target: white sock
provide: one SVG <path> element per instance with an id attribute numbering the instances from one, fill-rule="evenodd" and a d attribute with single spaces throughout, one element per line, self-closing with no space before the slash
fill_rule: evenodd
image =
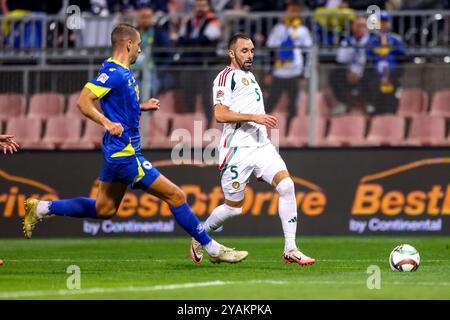
<path id="1" fill-rule="evenodd" d="M 214 257 L 217 257 L 220 253 L 220 244 L 218 243 L 214 240 L 212 240 L 212 241 L 205 245 L 204 248 L 208 254 Z"/>
<path id="2" fill-rule="evenodd" d="M 297 248 L 295 238 L 296 240 L 297 220 L 297 207 L 295 195 L 295 189 L 293 180 L 290 178 L 285 178 L 277 185 L 276 189 L 279 194 L 279 204 L 278 206 L 280 219 L 281 219 L 285 240 L 285 245 L 284 252 Z"/>
<path id="3" fill-rule="evenodd" d="M 39 201 L 37 205 L 37 215 L 39 218 L 43 218 L 45 216 L 49 214 L 49 210 L 50 202 L 48 201 Z"/>
<path id="4" fill-rule="evenodd" d="M 230 218 L 238 215 L 242 213 L 242 208 L 235 208 L 231 207 L 226 204 L 223 204 L 215 208 L 204 224 L 204 227 L 207 233 L 211 233 L 210 232 L 215 230 L 222 226 L 225 221 Z"/>

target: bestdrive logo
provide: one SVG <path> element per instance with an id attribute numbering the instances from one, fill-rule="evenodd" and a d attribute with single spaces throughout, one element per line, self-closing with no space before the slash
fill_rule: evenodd
<path id="1" fill-rule="evenodd" d="M 442 231 L 442 218 L 450 215 L 450 158 L 432 158 L 412 162 L 363 177 L 357 187 L 351 210 L 352 217 L 349 227 L 352 232 L 361 233 L 368 231 L 382 232 L 387 231 Z M 355 218 L 366 218 L 361 220 Z"/>
<path id="2" fill-rule="evenodd" d="M 16 216 L 23 217 L 25 214 L 24 200 L 28 197 L 30 197 L 41 200 L 54 200 L 58 199 L 57 193 L 53 188 L 38 181 L 30 179 L 25 177 L 15 176 L 4 171 L 0 170 L 0 179 L 7 182 L 8 188 L 4 192 L 0 193 L 0 217 L 9 218 Z"/>
<path id="3" fill-rule="evenodd" d="M 212 165 L 203 164 L 199 165 L 193 164 L 176 165 L 170 160 L 163 160 L 152 163 L 159 168 L 165 168 L 169 167 L 173 170 L 185 171 L 187 166 L 193 172 L 190 181 L 175 179 L 187 196 L 192 209 L 198 217 L 207 217 L 218 206 L 223 202 L 223 195 L 220 185 L 219 175 L 214 175 L 200 182 L 197 177 L 205 176 L 205 168 Z M 59 196 L 55 189 L 41 182 L 26 177 L 14 176 L 0 169 L 0 177 L 2 184 L 6 187 L 0 195 L 0 218 L 24 217 L 25 213 L 24 200 L 29 197 L 41 200 L 58 200 Z M 172 218 L 172 214 L 167 203 L 149 194 L 129 190 L 124 196 L 117 213 L 118 218 L 149 218 L 153 219 Z M 296 186 L 296 200 L 298 208 L 298 212 L 311 217 L 318 216 L 324 213 L 327 203 L 327 198 L 325 193 L 319 185 L 299 177 L 291 176 Z M 278 216 L 278 193 L 273 191 L 268 185 L 264 192 L 258 187 L 259 181 L 247 185 L 245 192 L 245 199 L 243 207 L 243 214 L 254 216 L 266 215 L 271 216 Z M 94 199 L 98 196 L 99 181 L 95 180 L 88 195 Z"/>
<path id="4" fill-rule="evenodd" d="M 175 178 L 173 179 L 187 195 L 189 204 L 194 212 L 197 216 L 206 218 L 213 210 L 223 202 L 223 194 L 220 185 L 219 174 L 210 176 L 204 172 L 205 168 L 213 165 L 203 164 L 188 164 L 176 165 L 170 160 L 160 160 L 152 164 L 159 169 L 172 167 L 173 173 L 177 170 L 181 172 L 187 169 L 191 173 L 188 178 L 182 180 Z M 138 217 L 145 218 L 171 218 L 172 214 L 167 203 L 151 195 L 144 193 L 137 193 L 129 190 L 125 195 L 117 214 L 118 217 L 123 218 Z M 279 198 L 278 193 L 273 191 L 268 185 L 264 192 L 258 186 L 259 182 L 255 181 L 247 185 L 245 191 L 245 198 L 243 206 L 243 214 L 253 216 L 259 216 L 263 215 L 274 216 L 278 216 L 278 202 Z M 317 216 L 322 214 L 325 210 L 327 203 L 327 198 L 325 193 L 321 187 L 310 181 L 298 177 L 292 176 L 296 190 L 296 199 L 298 208 L 298 212 L 308 216 Z M 91 188 L 90 198 L 96 198 L 98 191 L 98 182 L 97 180 Z M 205 176 L 209 178 L 199 178 Z"/>

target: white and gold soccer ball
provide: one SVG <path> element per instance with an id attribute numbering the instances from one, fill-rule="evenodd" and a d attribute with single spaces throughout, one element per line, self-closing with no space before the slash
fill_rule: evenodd
<path id="1" fill-rule="evenodd" d="M 419 266 L 420 262 L 420 257 L 419 252 L 412 246 L 407 244 L 403 244 L 394 248 L 391 253 L 389 258 L 389 262 L 390 266 L 393 271 L 404 272 L 411 272 L 416 271 Z"/>

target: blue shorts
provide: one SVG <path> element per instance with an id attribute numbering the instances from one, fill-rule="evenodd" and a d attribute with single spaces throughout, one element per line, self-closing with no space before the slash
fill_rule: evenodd
<path id="1" fill-rule="evenodd" d="M 160 172 L 155 168 L 152 165 L 149 161 L 140 154 L 112 159 L 105 158 L 104 164 L 99 175 L 99 180 L 106 182 L 121 182 L 127 184 L 133 189 L 147 190 L 150 185 L 160 176 Z"/>

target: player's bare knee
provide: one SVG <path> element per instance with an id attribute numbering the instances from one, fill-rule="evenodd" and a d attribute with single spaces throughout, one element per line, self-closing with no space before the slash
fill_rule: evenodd
<path id="1" fill-rule="evenodd" d="M 176 187 L 169 193 L 167 201 L 169 204 L 169 205 L 173 207 L 177 207 L 186 203 L 187 199 L 185 194 L 180 188 Z"/>
<path id="2" fill-rule="evenodd" d="M 276 187 L 276 189 L 278 192 L 280 196 L 287 196 L 295 194 L 295 186 L 293 180 L 289 177 L 287 177 L 280 181 Z"/>

